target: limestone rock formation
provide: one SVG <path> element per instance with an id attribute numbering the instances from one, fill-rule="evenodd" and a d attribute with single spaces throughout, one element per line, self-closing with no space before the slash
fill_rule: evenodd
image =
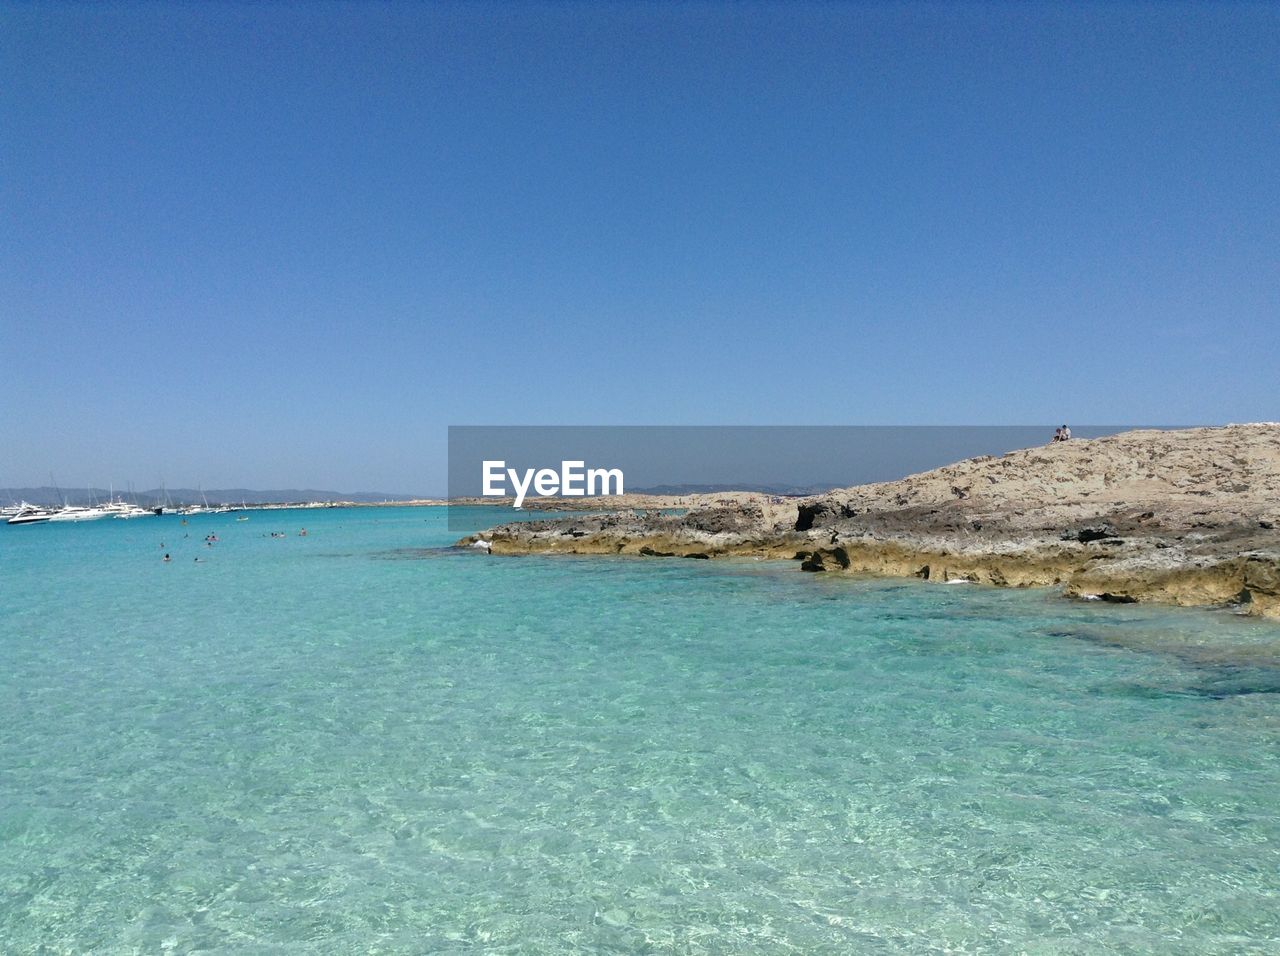
<path id="1" fill-rule="evenodd" d="M 684 515 L 645 512 L 622 511 L 502 525 L 476 537 L 492 542 L 492 553 L 561 552 L 713 557 L 739 555 L 795 559 L 805 571 L 913 576 L 932 581 L 963 580 L 1002 586 L 1060 585 L 1066 594 L 1118 601 L 1151 600 L 1179 604 L 1237 604 L 1250 614 L 1280 615 L 1280 423 L 1175 430 L 1140 430 L 1092 440 L 1081 439 L 968 460 L 895 481 L 857 486 L 807 498 L 783 499 L 748 493 L 686 497 Z"/>

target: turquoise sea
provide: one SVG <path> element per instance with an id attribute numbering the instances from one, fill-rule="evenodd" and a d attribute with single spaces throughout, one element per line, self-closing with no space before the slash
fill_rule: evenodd
<path id="1" fill-rule="evenodd" d="M 1217 612 L 1083 605 L 1047 593 L 811 576 L 789 564 L 646 559 L 502 558 L 452 551 L 443 509 L 356 509 L 203 516 L 0 529 L 0 953 L 944 953 L 1274 953 L 1280 951 L 1280 627 Z M 475 510 L 477 528 L 510 514 Z"/>

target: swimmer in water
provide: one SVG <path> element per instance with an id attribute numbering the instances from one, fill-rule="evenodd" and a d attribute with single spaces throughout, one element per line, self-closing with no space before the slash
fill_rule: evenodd
<path id="1" fill-rule="evenodd" d="M 171 561 L 171 559 L 170 554 L 166 553 L 163 558 L 163 561 L 167 563 Z"/>

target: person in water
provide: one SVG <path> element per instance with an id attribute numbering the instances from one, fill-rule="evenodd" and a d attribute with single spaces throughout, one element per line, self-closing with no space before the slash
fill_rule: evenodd
<path id="1" fill-rule="evenodd" d="M 169 553 L 165 553 L 163 557 L 163 561 L 167 563 L 171 561 L 171 558 Z"/>

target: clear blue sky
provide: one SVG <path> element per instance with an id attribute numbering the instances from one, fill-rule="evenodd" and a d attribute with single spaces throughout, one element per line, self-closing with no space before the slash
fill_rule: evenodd
<path id="1" fill-rule="evenodd" d="M 114 483 L 431 491 L 442 488 L 448 423 L 1201 423 L 1280 418 L 1280 5 L 678 4 L 39 5 L 0 5 L 0 485 Z"/>

